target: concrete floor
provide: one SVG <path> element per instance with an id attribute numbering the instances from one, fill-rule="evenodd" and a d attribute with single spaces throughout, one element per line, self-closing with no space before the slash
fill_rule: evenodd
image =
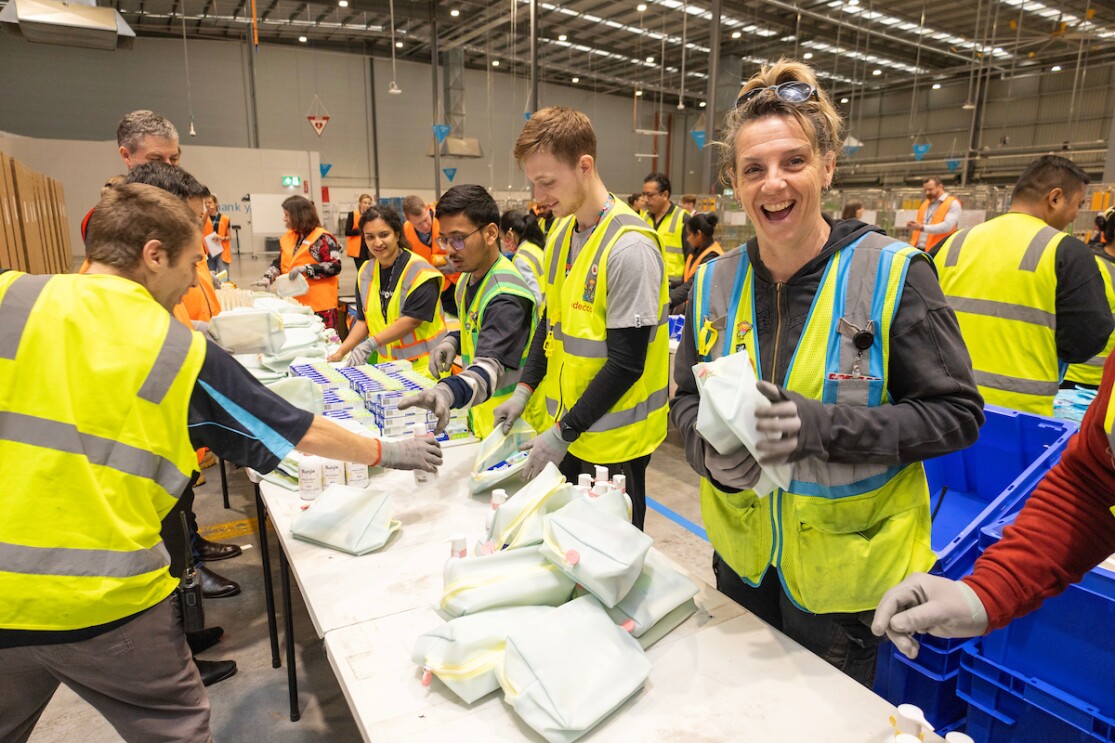
<path id="1" fill-rule="evenodd" d="M 223 509 L 218 469 L 206 469 L 207 484 L 198 487 L 195 508 L 204 537 L 243 545 L 245 554 L 237 558 L 209 564 L 217 573 L 240 583 L 243 592 L 235 597 L 206 601 L 207 626 L 222 626 L 226 633 L 219 644 L 199 657 L 209 659 L 234 659 L 239 666 L 236 676 L 209 688 L 213 734 L 217 741 L 267 741 L 271 743 L 302 741 L 327 741 L 339 743 L 362 740 L 296 586 L 293 600 L 301 721 L 290 722 L 285 668 L 272 669 L 265 611 L 260 551 L 253 492 L 244 474 L 228 465 L 230 510 Z M 688 520 L 701 525 L 696 476 L 686 463 L 679 436 L 672 429 L 667 439 L 653 455 L 646 480 L 650 497 Z M 72 742 L 113 743 L 121 739 L 104 719 L 66 687 L 59 688 L 30 739 L 32 743 Z M 711 549 L 707 543 L 671 520 L 648 508 L 645 531 L 652 536 L 658 549 L 711 584 Z M 246 257 L 233 264 L 232 275 L 244 288 L 264 271 L 269 261 Z M 271 533 L 273 579 L 278 593 L 277 539 Z M 350 261 L 345 259 L 342 293 L 354 275 Z"/>

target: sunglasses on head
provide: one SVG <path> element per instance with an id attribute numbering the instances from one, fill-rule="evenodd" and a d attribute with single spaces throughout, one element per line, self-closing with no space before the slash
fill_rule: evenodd
<path id="1" fill-rule="evenodd" d="M 774 91 L 776 97 L 786 102 L 799 104 L 809 100 L 818 100 L 819 96 L 815 87 L 807 83 L 798 81 L 791 81 L 767 87 L 757 87 L 745 92 L 737 98 L 733 108 L 737 108 L 755 98 L 766 90 Z"/>

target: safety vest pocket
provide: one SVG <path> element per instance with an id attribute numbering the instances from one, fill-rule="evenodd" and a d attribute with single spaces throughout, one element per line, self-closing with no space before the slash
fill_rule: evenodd
<path id="1" fill-rule="evenodd" d="M 773 537 L 770 525 L 769 500 L 760 498 L 751 490 L 732 493 L 718 490 L 706 479 L 702 479 L 700 488 L 702 515 L 710 543 L 728 565 L 741 577 L 750 583 L 757 584 L 770 563 Z"/>
<path id="2" fill-rule="evenodd" d="M 829 374 L 824 381 L 822 401 L 828 404 L 848 404 L 860 406 L 875 406 L 880 405 L 884 388 L 883 379 L 864 376 L 850 379 L 851 374 Z"/>

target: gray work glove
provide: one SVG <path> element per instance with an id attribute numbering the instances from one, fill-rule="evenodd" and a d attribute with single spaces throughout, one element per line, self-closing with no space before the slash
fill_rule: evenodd
<path id="1" fill-rule="evenodd" d="M 445 384 L 439 383 L 432 388 L 423 391 L 415 395 L 405 398 L 398 403 L 398 410 L 404 410 L 414 407 L 418 407 L 433 412 L 437 418 L 437 423 L 434 430 L 435 434 L 443 432 L 449 421 L 451 407 L 454 397 L 453 391 Z"/>
<path id="2" fill-rule="evenodd" d="M 502 424 L 502 430 L 505 435 L 509 434 L 513 425 L 522 415 L 533 393 L 530 387 L 524 384 L 518 384 L 511 397 L 493 409 L 494 423 L 498 425 Z"/>
<path id="3" fill-rule="evenodd" d="M 799 438 L 802 422 L 795 402 L 789 398 L 781 388 L 768 381 L 757 381 L 756 389 L 773 404 L 769 407 L 755 409 L 756 428 L 760 433 L 769 434 L 770 438 L 763 438 L 756 442 L 760 465 L 779 465 L 789 462 L 799 444 Z"/>
<path id="4" fill-rule="evenodd" d="M 306 264 L 293 267 L 288 273 L 288 277 L 292 280 L 299 274 L 305 275 L 308 273 Z"/>
<path id="5" fill-rule="evenodd" d="M 269 287 L 273 282 L 275 280 L 266 276 L 264 276 L 252 283 L 252 286 Z"/>
<path id="6" fill-rule="evenodd" d="M 345 366 L 357 366 L 365 364 L 373 352 L 378 352 L 379 347 L 374 338 L 370 336 L 350 351 L 344 363 Z"/>
<path id="7" fill-rule="evenodd" d="M 885 593 L 875 611 L 871 629 L 876 636 L 886 634 L 903 654 L 912 659 L 918 655 L 919 644 L 912 636 L 916 633 L 927 633 L 940 637 L 972 637 L 985 634 L 988 624 L 988 616 L 985 608 L 975 592 L 965 583 L 923 573 L 914 573 Z"/>
<path id="8" fill-rule="evenodd" d="M 394 441 L 381 440 L 381 457 L 379 466 L 389 468 L 403 470 L 419 470 L 436 474 L 437 469 L 442 463 L 441 445 L 432 437 L 398 439 Z"/>
<path id="9" fill-rule="evenodd" d="M 443 375 L 450 372 L 458 351 L 457 345 L 454 337 L 447 335 L 443 340 L 438 343 L 430 354 L 429 365 L 429 370 L 432 376 L 436 379 Z"/>
<path id="10" fill-rule="evenodd" d="M 739 490 L 743 490 L 753 487 L 759 480 L 761 473 L 761 469 L 758 463 L 745 446 L 741 446 L 737 451 L 723 456 L 709 442 L 703 442 L 704 456 L 704 464 L 711 478 L 719 484 Z"/>
<path id="11" fill-rule="evenodd" d="M 548 463 L 559 465 L 564 458 L 570 445 L 562 439 L 559 429 L 556 425 L 549 428 L 537 437 L 523 445 L 520 450 L 529 451 L 529 455 L 523 471 L 523 479 L 529 481 L 541 473 Z"/>

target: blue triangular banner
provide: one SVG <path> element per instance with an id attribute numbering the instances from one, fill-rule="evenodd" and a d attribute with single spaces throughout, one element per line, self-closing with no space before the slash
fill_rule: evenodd
<path id="1" fill-rule="evenodd" d="M 458 169 L 454 167 L 449 167 L 441 169 L 448 179 L 451 184 L 454 179 Z"/>
<path id="2" fill-rule="evenodd" d="M 913 152 L 916 160 L 918 161 L 922 160 L 932 147 L 931 143 L 926 143 L 922 144 L 913 144 Z"/>
<path id="3" fill-rule="evenodd" d="M 853 146 L 844 146 L 843 151 L 844 155 L 848 157 L 852 156 L 862 149 L 862 145 L 857 145 Z"/>
<path id="4" fill-rule="evenodd" d="M 440 124 L 436 124 L 432 127 L 436 139 L 439 144 L 443 143 L 450 132 L 450 128 L 448 125 Z"/>
<path id="5" fill-rule="evenodd" d="M 950 173 L 955 173 L 959 167 L 962 161 L 957 158 L 949 158 L 951 159 L 946 159 L 945 163 Z"/>
<path id="6" fill-rule="evenodd" d="M 689 133 L 700 150 L 703 150 L 706 144 L 706 132 L 703 130 L 694 130 Z"/>
<path id="7" fill-rule="evenodd" d="M 531 119 L 532 113 L 530 112 L 524 112 L 524 120 L 528 121 Z"/>
<path id="8" fill-rule="evenodd" d="M 331 163 L 319 163 L 319 168 L 321 177 L 326 177 L 328 173 L 334 165 Z"/>

